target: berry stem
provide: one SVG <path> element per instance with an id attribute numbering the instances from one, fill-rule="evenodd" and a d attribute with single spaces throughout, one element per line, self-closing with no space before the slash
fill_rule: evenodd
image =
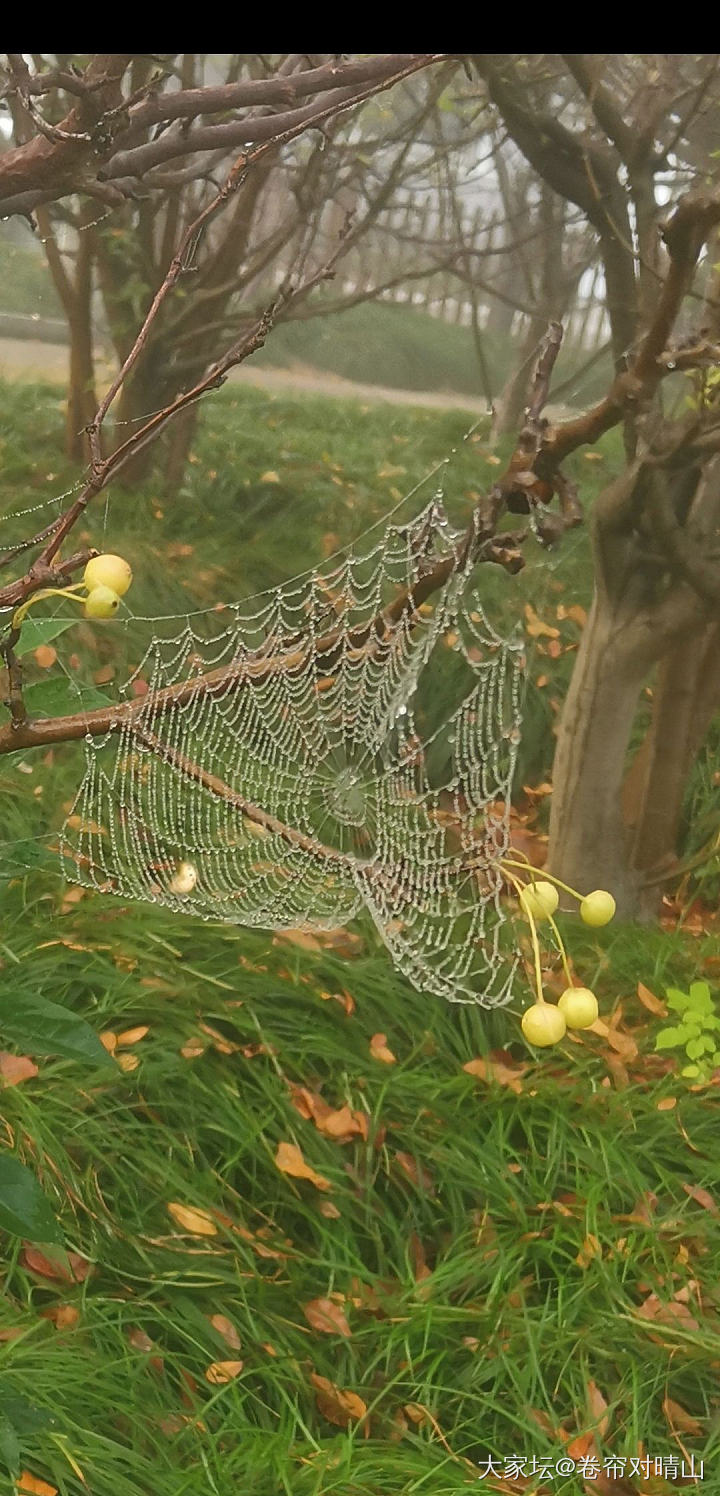
<path id="1" fill-rule="evenodd" d="M 534 971 L 538 1003 L 545 1003 L 542 981 L 541 956 L 536 923 L 531 911 L 521 904 L 523 912 L 529 923 L 534 960 Z M 506 872 L 509 881 L 514 887 L 519 897 L 525 885 L 510 873 Z M 506 871 L 506 864 L 500 863 L 501 867 Z"/>
<path id="2" fill-rule="evenodd" d="M 565 974 L 569 987 L 574 986 L 574 979 L 570 971 L 566 950 L 562 937 L 553 916 L 548 914 L 547 917 L 555 938 L 560 954 Z"/>
<path id="3" fill-rule="evenodd" d="M 528 861 L 517 861 L 510 859 L 502 859 L 499 863 L 500 868 L 504 871 L 509 868 L 518 868 L 525 872 L 531 872 L 530 882 L 535 883 L 538 870 Z M 570 894 L 582 903 L 583 895 L 543 868 L 542 877 Z"/>
<path id="4" fill-rule="evenodd" d="M 32 606 L 37 602 L 51 596 L 61 596 L 68 597 L 75 602 L 83 601 L 76 594 L 78 588 L 84 588 L 84 583 L 79 583 L 67 588 L 53 588 L 41 589 L 31 595 L 29 599 L 15 611 L 12 621 L 13 630 L 18 628 Z"/>

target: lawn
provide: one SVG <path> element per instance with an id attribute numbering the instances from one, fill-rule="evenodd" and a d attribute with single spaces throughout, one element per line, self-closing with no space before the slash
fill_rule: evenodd
<path id="1" fill-rule="evenodd" d="M 40 993 L 86 1017 L 114 1057 L 112 1067 L 37 1057 L 16 1085 L 6 1054 L 3 1116 L 7 1144 L 36 1170 L 65 1230 L 67 1257 L 7 1236 L 0 1318 L 0 1454 L 34 1478 L 25 1488 L 43 1496 L 245 1496 L 447 1496 L 464 1490 L 583 1492 L 582 1475 L 513 1477 L 511 1458 L 630 1461 L 702 1459 L 711 1492 L 719 1452 L 720 1266 L 717 1086 L 691 1088 L 668 1053 L 654 1053 L 665 988 L 718 977 L 717 925 L 710 913 L 589 933 L 568 917 L 562 925 L 579 975 L 597 991 L 607 1031 L 572 1037 L 542 1056 L 526 1048 L 518 1022 L 529 992 L 522 978 L 510 1010 L 486 1014 L 419 994 L 397 975 L 369 925 L 313 943 L 219 926 L 64 888 L 51 849 L 80 770 L 80 747 L 0 761 L 3 815 L 0 959 L 7 993 Z M 86 539 L 126 554 L 136 571 L 131 614 L 107 627 L 80 623 L 57 640 L 57 657 L 31 661 L 29 679 L 113 691 L 146 647 L 153 617 L 207 609 L 276 583 L 357 536 L 427 476 L 460 519 L 497 468 L 482 428 L 467 436 L 468 416 L 232 391 L 212 401 L 182 491 L 168 497 L 157 482 L 99 500 Z M 553 728 L 591 592 L 587 534 L 575 531 L 555 554 L 533 547 L 520 577 L 480 568 L 477 595 L 501 631 L 523 623 L 529 636 L 524 736 L 517 786 L 518 826 L 526 837 L 543 837 Z M 62 417 L 56 390 L 5 387 L 1 412 L 0 544 L 11 544 L 26 522 L 6 514 L 43 504 L 78 477 L 58 454 Z M 589 500 L 618 457 L 611 438 L 594 461 L 573 460 Z M 661 1493 L 674 1487 L 653 1472 L 622 1485 L 599 1473 L 588 1491 Z M 712 773 L 704 762 L 692 803 L 712 820 Z M 481 1479 L 491 1456 L 500 1475 Z"/>

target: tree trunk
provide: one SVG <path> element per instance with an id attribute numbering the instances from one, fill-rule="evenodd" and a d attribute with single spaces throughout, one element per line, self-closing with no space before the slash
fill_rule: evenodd
<path id="1" fill-rule="evenodd" d="M 712 623 L 700 637 L 681 642 L 661 663 L 654 692 L 652 723 L 627 777 L 623 796 L 626 825 L 633 839 L 633 863 L 637 868 L 656 875 L 676 864 L 683 803 L 688 775 L 720 702 L 720 625 Z M 653 882 L 640 902 L 644 912 L 652 913 L 656 904 L 659 884 Z"/>
<path id="2" fill-rule="evenodd" d="M 197 428 L 198 404 L 187 407 L 176 419 L 169 432 L 167 455 L 165 463 L 164 479 L 165 489 L 169 497 L 175 495 L 182 483 L 185 470 Z"/>
<path id="3" fill-rule="evenodd" d="M 627 915 L 636 909 L 639 877 L 629 862 L 621 799 L 628 744 L 640 691 L 649 666 L 627 643 L 627 614 L 619 618 L 608 601 L 595 598 L 587 623 L 559 725 L 554 768 L 548 866 L 556 876 L 583 894 L 601 886 L 613 893 L 620 911 Z"/>

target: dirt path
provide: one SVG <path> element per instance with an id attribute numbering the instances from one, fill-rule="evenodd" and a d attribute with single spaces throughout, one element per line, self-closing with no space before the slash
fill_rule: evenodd
<path id="1" fill-rule="evenodd" d="M 250 360 L 230 373 L 230 382 L 248 385 L 274 393 L 298 392 L 354 399 L 367 403 L 387 403 L 433 409 L 470 411 L 479 417 L 487 412 L 486 400 L 460 394 L 435 391 L 414 391 L 353 382 L 338 376 L 299 364 L 286 369 L 260 367 Z M 68 348 L 64 345 L 29 339 L 0 338 L 0 376 L 7 379 L 46 380 L 65 384 L 67 376 Z M 557 406 L 547 408 L 556 418 L 569 412 L 569 408 Z M 99 362 L 99 372 L 102 376 L 109 368 Z"/>

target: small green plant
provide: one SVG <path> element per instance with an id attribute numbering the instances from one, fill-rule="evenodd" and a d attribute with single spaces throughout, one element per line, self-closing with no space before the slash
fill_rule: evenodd
<path id="1" fill-rule="evenodd" d="M 708 984 L 703 981 L 692 982 L 687 993 L 675 988 L 668 988 L 666 994 L 669 1007 L 679 1014 L 681 1022 L 662 1028 L 656 1038 L 656 1050 L 683 1048 L 690 1063 L 683 1067 L 681 1074 L 686 1078 L 702 1082 L 709 1080 L 713 1072 L 720 1064 L 720 1049 L 714 1035 L 720 1028 L 720 1019 L 715 1010 L 715 1004 Z"/>

